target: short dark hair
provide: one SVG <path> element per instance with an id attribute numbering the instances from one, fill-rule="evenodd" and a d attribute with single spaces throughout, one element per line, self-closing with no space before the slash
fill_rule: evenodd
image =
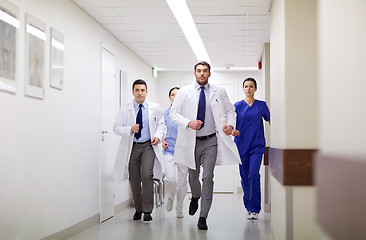
<path id="1" fill-rule="evenodd" d="M 256 89 L 257 87 L 257 83 L 255 79 L 250 77 L 246 78 L 243 82 L 243 89 L 244 87 L 245 82 L 250 81 L 252 81 L 254 84 Z"/>
<path id="2" fill-rule="evenodd" d="M 205 61 L 201 61 L 197 63 L 194 67 L 194 71 L 196 71 L 196 67 L 199 65 L 203 65 L 208 67 L 209 73 L 211 68 L 210 64 Z"/>
<path id="3" fill-rule="evenodd" d="M 170 89 L 169 92 L 169 98 L 171 96 L 171 92 L 175 89 L 179 90 L 181 88 L 177 87 L 174 87 Z"/>
<path id="4" fill-rule="evenodd" d="M 147 91 L 147 83 L 142 79 L 138 79 L 136 80 L 135 80 L 132 86 L 132 90 L 134 90 L 134 86 L 140 84 L 145 85 Z"/>

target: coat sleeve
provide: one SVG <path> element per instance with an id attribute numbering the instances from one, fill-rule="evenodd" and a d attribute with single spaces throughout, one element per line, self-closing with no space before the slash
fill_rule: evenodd
<path id="1" fill-rule="evenodd" d="M 183 89 L 180 89 L 177 94 L 172 105 L 170 112 L 170 116 L 171 120 L 177 124 L 180 127 L 186 128 L 191 120 L 183 116 L 182 112 L 183 112 L 184 101 L 184 97 L 185 93 Z"/>
<path id="2" fill-rule="evenodd" d="M 225 90 L 226 89 L 222 89 L 222 99 L 223 101 L 225 114 L 227 122 L 227 125 L 232 125 L 234 130 L 236 126 L 236 115 L 235 108 L 230 101 L 228 96 Z"/>
<path id="3" fill-rule="evenodd" d="M 128 137 L 132 135 L 131 129 L 132 125 L 128 123 L 128 115 L 129 113 L 127 108 L 122 108 L 118 113 L 113 126 L 113 130 L 117 135 L 125 137 Z"/>
<path id="4" fill-rule="evenodd" d="M 155 133 L 155 137 L 159 138 L 160 141 L 162 141 L 163 135 L 164 137 L 165 127 L 165 121 L 162 109 L 161 108 L 159 104 L 156 109 L 157 126 L 156 129 Z"/>

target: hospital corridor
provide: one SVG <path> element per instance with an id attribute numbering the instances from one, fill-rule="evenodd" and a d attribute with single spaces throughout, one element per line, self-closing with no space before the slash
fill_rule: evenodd
<path id="1" fill-rule="evenodd" d="M 0 240 L 271 240 L 366 240 L 366 149 L 365 145 L 366 125 L 366 66 L 366 0 L 64 0 L 0 0 Z M 165 186 L 168 178 L 177 180 L 177 195 L 182 196 L 187 192 L 183 204 L 167 200 L 170 193 Z"/>

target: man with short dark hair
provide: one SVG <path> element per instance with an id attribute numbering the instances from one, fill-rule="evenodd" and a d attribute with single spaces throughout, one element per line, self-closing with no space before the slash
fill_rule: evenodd
<path id="1" fill-rule="evenodd" d="M 210 66 L 207 62 L 198 62 L 194 68 L 194 73 L 196 80 L 195 84 L 183 87 L 178 92 L 170 110 L 170 117 L 178 126 L 178 132 L 174 156 L 176 162 L 185 165 L 189 167 L 189 183 L 191 188 L 192 196 L 189 208 L 189 214 L 194 215 L 198 208 L 198 201 L 201 197 L 201 209 L 197 227 L 202 230 L 207 230 L 208 228 L 206 221 L 212 203 L 213 195 L 213 181 L 215 165 L 234 164 L 241 163 L 237 148 L 230 136 L 235 127 L 236 119 L 236 114 L 233 106 L 230 102 L 226 92 L 223 88 L 218 87 L 208 83 L 208 79 L 211 75 Z M 201 165 L 203 167 L 202 178 L 202 190 L 199 178 Z"/>
<path id="2" fill-rule="evenodd" d="M 142 217 L 142 213 L 144 213 L 143 221 L 148 223 L 152 221 L 151 213 L 153 209 L 153 176 L 160 178 L 161 170 L 162 153 L 158 145 L 163 136 L 165 130 L 165 126 L 163 112 L 160 105 L 145 100 L 148 92 L 146 81 L 139 79 L 132 84 L 132 93 L 135 99 L 122 107 L 116 118 L 113 129 L 116 134 L 122 136 L 114 169 L 114 177 L 118 180 L 125 180 L 130 179 L 131 188 L 136 212 L 133 217 L 133 220 L 140 220 Z"/>

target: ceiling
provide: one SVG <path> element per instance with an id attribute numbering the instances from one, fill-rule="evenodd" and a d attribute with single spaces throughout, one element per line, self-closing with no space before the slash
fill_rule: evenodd
<path id="1" fill-rule="evenodd" d="M 93 18 L 150 66 L 162 71 L 191 71 L 197 60 L 182 31 L 165 0 L 71 0 Z M 271 0 L 186 0 L 194 21 L 207 51 L 213 68 L 233 69 L 241 67 L 257 67 L 258 62 L 261 58 L 264 44 L 269 42 L 270 24 L 270 11 Z"/>

